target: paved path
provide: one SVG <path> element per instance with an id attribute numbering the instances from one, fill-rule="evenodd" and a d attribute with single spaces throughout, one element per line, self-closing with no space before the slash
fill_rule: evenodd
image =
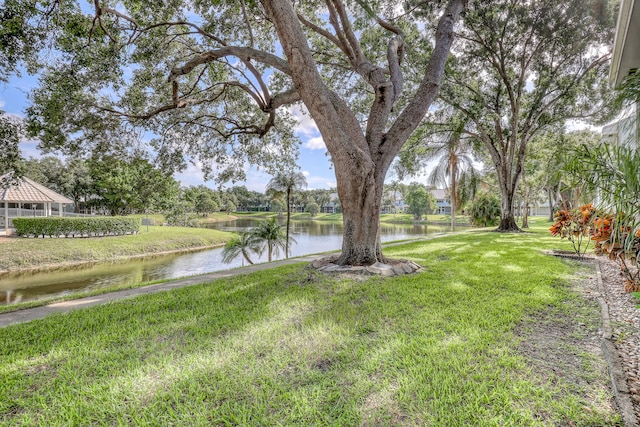
<path id="1" fill-rule="evenodd" d="M 134 297 L 139 295 L 152 294 L 165 291 L 208 282 L 218 279 L 265 270 L 279 266 L 303 262 L 309 262 L 328 255 L 326 254 L 319 254 L 275 261 L 270 263 L 257 264 L 234 269 L 221 271 L 169 281 L 157 284 L 107 293 L 100 295 L 53 303 L 44 306 L 31 308 L 0 314 L 0 328 L 19 323 L 40 319 L 55 313 L 65 313 L 75 309 L 83 308 Z"/>

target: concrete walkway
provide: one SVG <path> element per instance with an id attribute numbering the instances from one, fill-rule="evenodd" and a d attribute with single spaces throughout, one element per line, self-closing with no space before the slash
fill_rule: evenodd
<path id="1" fill-rule="evenodd" d="M 65 313 L 77 309 L 89 307 L 113 301 L 117 301 L 142 295 L 151 294 L 208 282 L 218 279 L 260 271 L 280 266 L 304 262 L 311 262 L 319 258 L 327 256 L 327 254 L 319 254 L 275 261 L 268 263 L 257 264 L 239 268 L 214 272 L 206 274 L 179 279 L 157 284 L 107 293 L 100 295 L 65 301 L 49 304 L 44 306 L 31 308 L 0 314 L 0 328 L 15 324 L 26 322 L 43 318 L 56 313 Z"/>

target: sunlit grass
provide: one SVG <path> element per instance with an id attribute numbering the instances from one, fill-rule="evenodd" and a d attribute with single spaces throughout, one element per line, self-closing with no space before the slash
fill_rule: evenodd
<path id="1" fill-rule="evenodd" d="M 474 232 L 410 244 L 385 249 L 387 256 L 412 259 L 423 266 L 422 273 L 392 278 L 323 275 L 298 264 L 79 311 L 2 329 L 0 346 L 0 423 L 7 425 L 337 425 L 440 425 L 618 425 L 621 419 L 609 405 L 608 378 L 586 354 L 575 368 L 589 380 L 588 388 L 570 384 L 563 376 L 537 370 L 519 350 L 518 327 L 538 313 L 573 318 L 584 310 L 566 282 L 576 269 L 570 263 L 540 253 L 561 243 L 543 232 L 509 235 L 487 232 Z M 597 306 L 589 316 L 580 319 L 588 329 L 598 328 Z"/>
<path id="2" fill-rule="evenodd" d="M 114 261 L 124 257 L 143 255 L 150 255 L 168 251 L 183 250 L 198 247 L 208 247 L 223 244 L 231 237 L 230 233 L 215 230 L 178 227 L 141 226 L 139 234 L 134 235 L 87 238 L 56 238 L 52 239 L 16 238 L 0 243 L 2 254 L 0 258 L 0 271 L 5 270 L 12 271 L 20 269 L 37 268 L 68 263 Z"/>

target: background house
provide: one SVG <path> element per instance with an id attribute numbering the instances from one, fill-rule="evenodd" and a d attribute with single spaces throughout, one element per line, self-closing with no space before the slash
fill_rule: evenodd
<path id="1" fill-rule="evenodd" d="M 436 209 L 435 213 L 443 215 L 451 215 L 451 204 L 448 190 L 442 189 L 430 189 L 431 194 L 432 194 L 436 201 Z"/>
<path id="2" fill-rule="evenodd" d="M 16 217 L 33 216 L 50 216 L 54 215 L 63 216 L 64 205 L 70 205 L 74 202 L 66 197 L 57 193 L 34 181 L 28 178 L 24 177 L 17 179 L 12 179 L 11 173 L 0 176 L 0 183 L 5 183 L 0 189 L 0 226 L 7 232 L 12 225 L 11 220 Z"/>
<path id="3" fill-rule="evenodd" d="M 620 6 L 610 72 L 609 81 L 612 87 L 618 87 L 628 75 L 635 73 L 640 67 L 640 7 L 637 1 L 631 0 L 622 0 Z M 603 128 L 602 132 L 603 140 L 611 143 L 632 144 L 638 144 L 640 133 L 640 110 L 636 102 L 627 108 L 622 119 Z"/>

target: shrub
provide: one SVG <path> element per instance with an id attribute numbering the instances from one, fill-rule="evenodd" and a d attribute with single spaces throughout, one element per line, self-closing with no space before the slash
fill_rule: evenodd
<path id="1" fill-rule="evenodd" d="M 596 210 L 591 203 L 570 211 L 564 210 L 559 210 L 554 216 L 555 223 L 548 229 L 553 236 L 559 236 L 563 239 L 568 239 L 572 244 L 574 252 L 579 256 L 583 256 L 588 248 L 590 241 L 589 237 L 595 217 Z"/>
<path id="2" fill-rule="evenodd" d="M 140 220 L 136 218 L 122 217 L 83 217 L 79 218 L 57 217 L 38 217 L 36 218 L 14 218 L 13 222 L 17 235 L 23 237 L 59 237 L 94 236 L 119 235 L 133 233 L 138 233 L 140 226 Z"/>
<path id="3" fill-rule="evenodd" d="M 306 206 L 306 212 L 310 213 L 311 218 L 312 217 L 315 217 L 320 211 L 320 207 L 317 203 L 313 202 Z"/>
<path id="4" fill-rule="evenodd" d="M 480 193 L 470 205 L 469 210 L 470 221 L 475 225 L 484 227 L 489 226 L 496 225 L 498 221 L 500 213 L 500 202 L 498 198 L 492 195 L 485 193 Z"/>
<path id="5" fill-rule="evenodd" d="M 595 241 L 595 253 L 599 255 L 606 255 L 620 266 L 622 275 L 625 279 L 625 292 L 636 292 L 640 291 L 640 269 L 638 264 L 640 255 L 640 227 L 633 232 L 633 228 L 629 226 L 624 214 L 615 215 L 613 214 L 606 214 L 596 219 L 592 228 L 591 235 L 591 239 Z"/>

